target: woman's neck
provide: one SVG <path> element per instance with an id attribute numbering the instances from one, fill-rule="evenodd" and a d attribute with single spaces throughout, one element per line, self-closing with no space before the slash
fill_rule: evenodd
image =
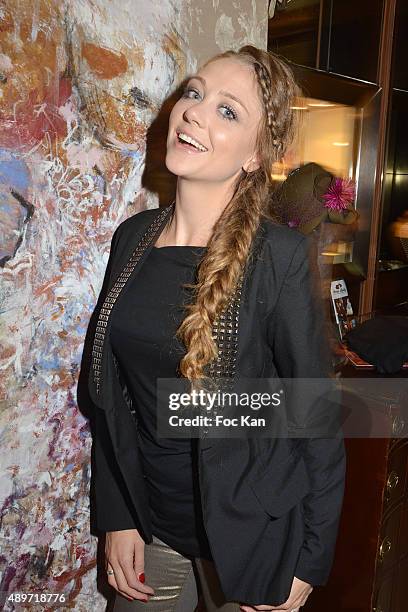
<path id="1" fill-rule="evenodd" d="M 223 183 L 200 183 L 179 178 L 177 182 L 175 211 L 171 223 L 164 230 L 159 241 L 161 246 L 170 245 L 183 245 L 206 246 L 212 234 L 214 225 L 231 199 L 232 194 L 230 186 Z"/>

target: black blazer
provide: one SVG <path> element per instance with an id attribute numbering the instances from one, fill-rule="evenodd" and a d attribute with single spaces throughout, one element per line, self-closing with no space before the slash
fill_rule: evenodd
<path id="1" fill-rule="evenodd" d="M 332 565 L 343 496 L 345 472 L 345 454 L 342 436 L 330 438 L 241 438 L 219 439 L 204 437 L 198 440 L 198 460 L 203 518 L 215 565 L 227 600 L 237 600 L 251 604 L 280 604 L 288 598 L 294 575 L 313 585 L 325 585 Z M 95 311 L 99 314 L 99 325 L 94 336 L 93 366 L 89 378 L 89 389 L 94 406 L 92 477 L 96 503 L 97 527 L 103 531 L 137 528 L 147 545 L 153 541 L 145 484 L 137 448 L 137 416 L 109 341 L 110 311 L 126 290 L 126 278 L 137 274 L 166 221 L 170 207 L 142 211 L 124 221 L 114 233 L 104 285 Z M 256 237 L 257 251 L 246 271 L 236 312 L 234 371 L 238 378 L 320 378 L 329 376 L 330 360 L 324 334 L 324 319 L 322 305 L 314 288 L 310 269 L 308 240 L 297 231 L 263 219 Z M 293 427 L 304 428 L 304 423 L 296 423 L 297 415 L 290 415 Z"/>

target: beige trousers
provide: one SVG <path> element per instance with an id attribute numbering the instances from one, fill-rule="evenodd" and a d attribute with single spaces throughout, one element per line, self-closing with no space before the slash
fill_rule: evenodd
<path id="1" fill-rule="evenodd" d="M 192 559 L 185 557 L 153 535 L 153 542 L 145 547 L 145 565 L 144 570 L 146 581 L 155 591 L 147 603 L 137 600 L 129 601 L 118 593 L 116 597 L 113 612 L 196 612 L 212 612 L 218 610 L 222 612 L 240 612 L 239 603 L 226 603 L 214 565 L 211 561 L 199 558 Z M 200 601 L 198 596 L 202 594 Z"/>
<path id="2" fill-rule="evenodd" d="M 145 564 L 144 571 L 147 584 L 153 588 L 155 592 L 146 603 L 138 600 L 130 601 L 117 593 L 112 612 L 241 612 L 238 602 L 227 602 L 223 594 L 217 573 L 213 562 L 202 558 L 187 558 L 174 550 L 154 535 L 153 542 L 145 547 Z M 298 608 L 292 612 L 298 612 Z"/>

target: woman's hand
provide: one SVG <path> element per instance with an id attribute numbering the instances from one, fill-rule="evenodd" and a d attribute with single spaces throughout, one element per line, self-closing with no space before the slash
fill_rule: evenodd
<path id="1" fill-rule="evenodd" d="M 246 612 L 267 611 L 298 612 L 300 606 L 305 605 L 307 599 L 313 589 L 313 588 L 310 584 L 299 579 L 295 576 L 293 580 L 289 597 L 286 602 L 283 603 L 278 606 L 264 605 L 249 606 L 245 605 L 240 605 L 241 610 Z"/>
<path id="2" fill-rule="evenodd" d="M 106 532 L 105 557 L 107 571 L 111 570 L 114 574 L 108 574 L 108 582 L 111 586 L 128 600 L 138 599 L 139 600 L 148 601 L 148 595 L 154 594 L 154 590 L 149 586 L 144 584 L 144 550 L 145 544 L 137 529 L 129 529 L 120 531 Z"/>

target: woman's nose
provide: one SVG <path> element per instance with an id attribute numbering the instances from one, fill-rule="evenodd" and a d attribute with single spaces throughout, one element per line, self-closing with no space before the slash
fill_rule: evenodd
<path id="1" fill-rule="evenodd" d="M 200 104 L 195 104 L 191 106 L 184 111 L 184 119 L 190 123 L 194 123 L 198 126 L 203 127 L 205 120 L 205 114 L 203 109 Z"/>

